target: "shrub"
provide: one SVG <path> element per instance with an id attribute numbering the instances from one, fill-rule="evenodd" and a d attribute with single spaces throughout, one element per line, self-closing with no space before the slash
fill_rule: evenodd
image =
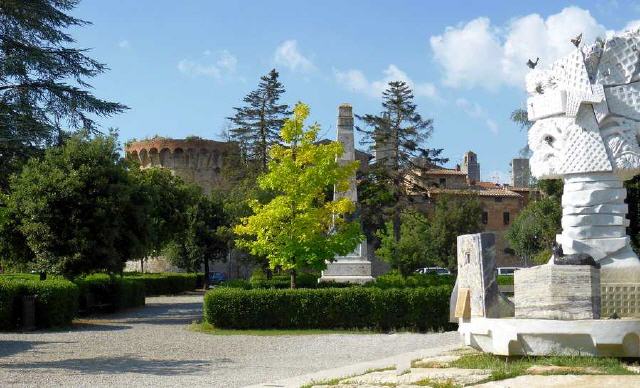
<path id="1" fill-rule="evenodd" d="M 147 296 L 162 295 L 170 295 L 177 294 L 196 289 L 198 282 L 198 275 L 194 273 L 162 273 L 144 274 L 134 273 L 125 275 L 125 279 L 137 279 L 143 282 L 145 286 L 145 292 Z"/>
<path id="2" fill-rule="evenodd" d="M 145 284 L 141 279 L 116 276 L 105 274 L 94 274 L 73 280 L 78 286 L 80 290 L 80 299 L 79 297 L 81 311 L 86 314 L 102 311 L 113 312 L 123 308 L 128 308 L 142 306 L 145 304 Z"/>
<path id="3" fill-rule="evenodd" d="M 50 279 L 45 281 L 18 279 L 6 279 L 0 278 L 0 330 L 12 330 L 18 327 L 21 317 L 21 302 L 22 296 L 29 295 L 36 295 L 35 323 L 38 328 L 43 328 L 65 326 L 70 324 L 78 309 L 78 287 L 70 281 L 62 279 Z"/>
<path id="4" fill-rule="evenodd" d="M 249 281 L 253 289 L 286 289 L 290 288 L 290 275 L 274 275 L 271 279 L 267 279 L 261 272 L 254 272 Z M 317 288 L 319 275 L 315 273 L 302 272 L 297 275 L 296 282 L 297 288 Z"/>
<path id="5" fill-rule="evenodd" d="M 219 287 L 238 288 L 247 290 L 252 289 L 251 283 L 249 281 L 242 279 L 231 279 L 233 280 L 229 280 L 225 281 L 219 285 Z"/>
<path id="6" fill-rule="evenodd" d="M 452 327 L 448 324 L 450 285 L 426 288 L 385 289 L 358 287 L 341 288 L 282 290 L 276 289 L 248 290 L 221 287 L 208 292 L 205 296 L 203 313 L 205 321 L 219 328 L 248 329 L 292 329 L 367 328 L 376 330 L 404 329 L 422 331 Z"/>
<path id="7" fill-rule="evenodd" d="M 514 276 L 512 275 L 498 275 L 497 278 L 497 283 L 500 285 L 514 285 Z"/>
<path id="8" fill-rule="evenodd" d="M 455 282 L 455 275 L 415 274 L 403 278 L 398 272 L 393 272 L 377 277 L 374 282 L 367 283 L 367 287 L 384 288 L 382 289 L 395 288 L 404 288 L 427 287 L 446 285 L 453 286 Z"/>

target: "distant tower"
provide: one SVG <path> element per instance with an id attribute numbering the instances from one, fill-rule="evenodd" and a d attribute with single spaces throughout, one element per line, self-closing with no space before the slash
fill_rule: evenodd
<path id="1" fill-rule="evenodd" d="M 467 174 L 468 178 L 470 182 L 480 182 L 480 166 L 477 160 L 477 156 L 473 151 L 469 151 L 464 154 L 464 158 L 463 163 L 461 167 L 461 171 Z"/>
<path id="2" fill-rule="evenodd" d="M 514 187 L 529 187 L 531 184 L 531 176 L 529 164 L 529 159 L 525 158 L 513 158 L 511 167 L 512 173 L 511 185 Z"/>

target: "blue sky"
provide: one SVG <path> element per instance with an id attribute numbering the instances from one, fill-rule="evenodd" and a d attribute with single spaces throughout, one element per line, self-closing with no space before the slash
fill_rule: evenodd
<path id="1" fill-rule="evenodd" d="M 83 0 L 72 14 L 94 24 L 71 31 L 81 47 L 91 48 L 91 56 L 107 64 L 111 70 L 91 81 L 97 96 L 122 102 L 132 108 L 124 114 L 99 120 L 103 128 L 118 127 L 122 140 L 159 135 L 178 138 L 194 135 L 215 139 L 228 124 L 226 119 L 246 94 L 256 87 L 259 77 L 276 67 L 287 90 L 282 100 L 290 105 L 300 100 L 311 105 L 312 120 L 321 123 L 325 137 L 334 138 L 337 107 L 342 102 L 351 103 L 358 114 L 380 112 L 380 93 L 387 81 L 402 78 L 414 87 L 419 113 L 434 120 L 434 133 L 428 145 L 444 149 L 452 167 L 460 161 L 465 150 L 474 150 L 478 155 L 483 180 L 508 181 L 509 162 L 526 142 L 526 134 L 509 121 L 509 112 L 524 104 L 523 78 L 526 58 L 539 56 L 543 65 L 571 50 L 568 39 L 583 31 L 586 41 L 640 24 L 640 1 L 388 1 L 249 1 Z"/>

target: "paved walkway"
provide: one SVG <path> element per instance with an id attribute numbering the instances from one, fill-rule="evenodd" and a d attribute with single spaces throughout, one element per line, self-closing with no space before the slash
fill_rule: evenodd
<path id="1" fill-rule="evenodd" d="M 426 334 L 340 334 L 287 336 L 256 336 L 236 335 L 218 336 L 187 331 L 187 324 L 201 317 L 202 295 L 186 295 L 184 296 L 147 298 L 147 307 L 90 320 L 82 320 L 68 332 L 0 333 L 0 385 L 49 386 L 192 386 L 237 387 L 279 380 L 419 350 L 460 344 L 458 333 Z"/>

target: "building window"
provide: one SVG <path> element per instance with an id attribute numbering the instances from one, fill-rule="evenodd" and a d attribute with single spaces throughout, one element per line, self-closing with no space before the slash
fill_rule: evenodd
<path id="1" fill-rule="evenodd" d="M 503 221 L 504 225 L 509 225 L 510 221 L 510 213 L 508 212 L 503 212 Z"/>
<path id="2" fill-rule="evenodd" d="M 488 222 L 488 212 L 484 211 L 482 213 L 482 223 L 486 225 Z"/>
<path id="3" fill-rule="evenodd" d="M 444 187 L 445 185 L 446 187 L 446 178 L 439 178 L 439 182 L 440 186 Z"/>

